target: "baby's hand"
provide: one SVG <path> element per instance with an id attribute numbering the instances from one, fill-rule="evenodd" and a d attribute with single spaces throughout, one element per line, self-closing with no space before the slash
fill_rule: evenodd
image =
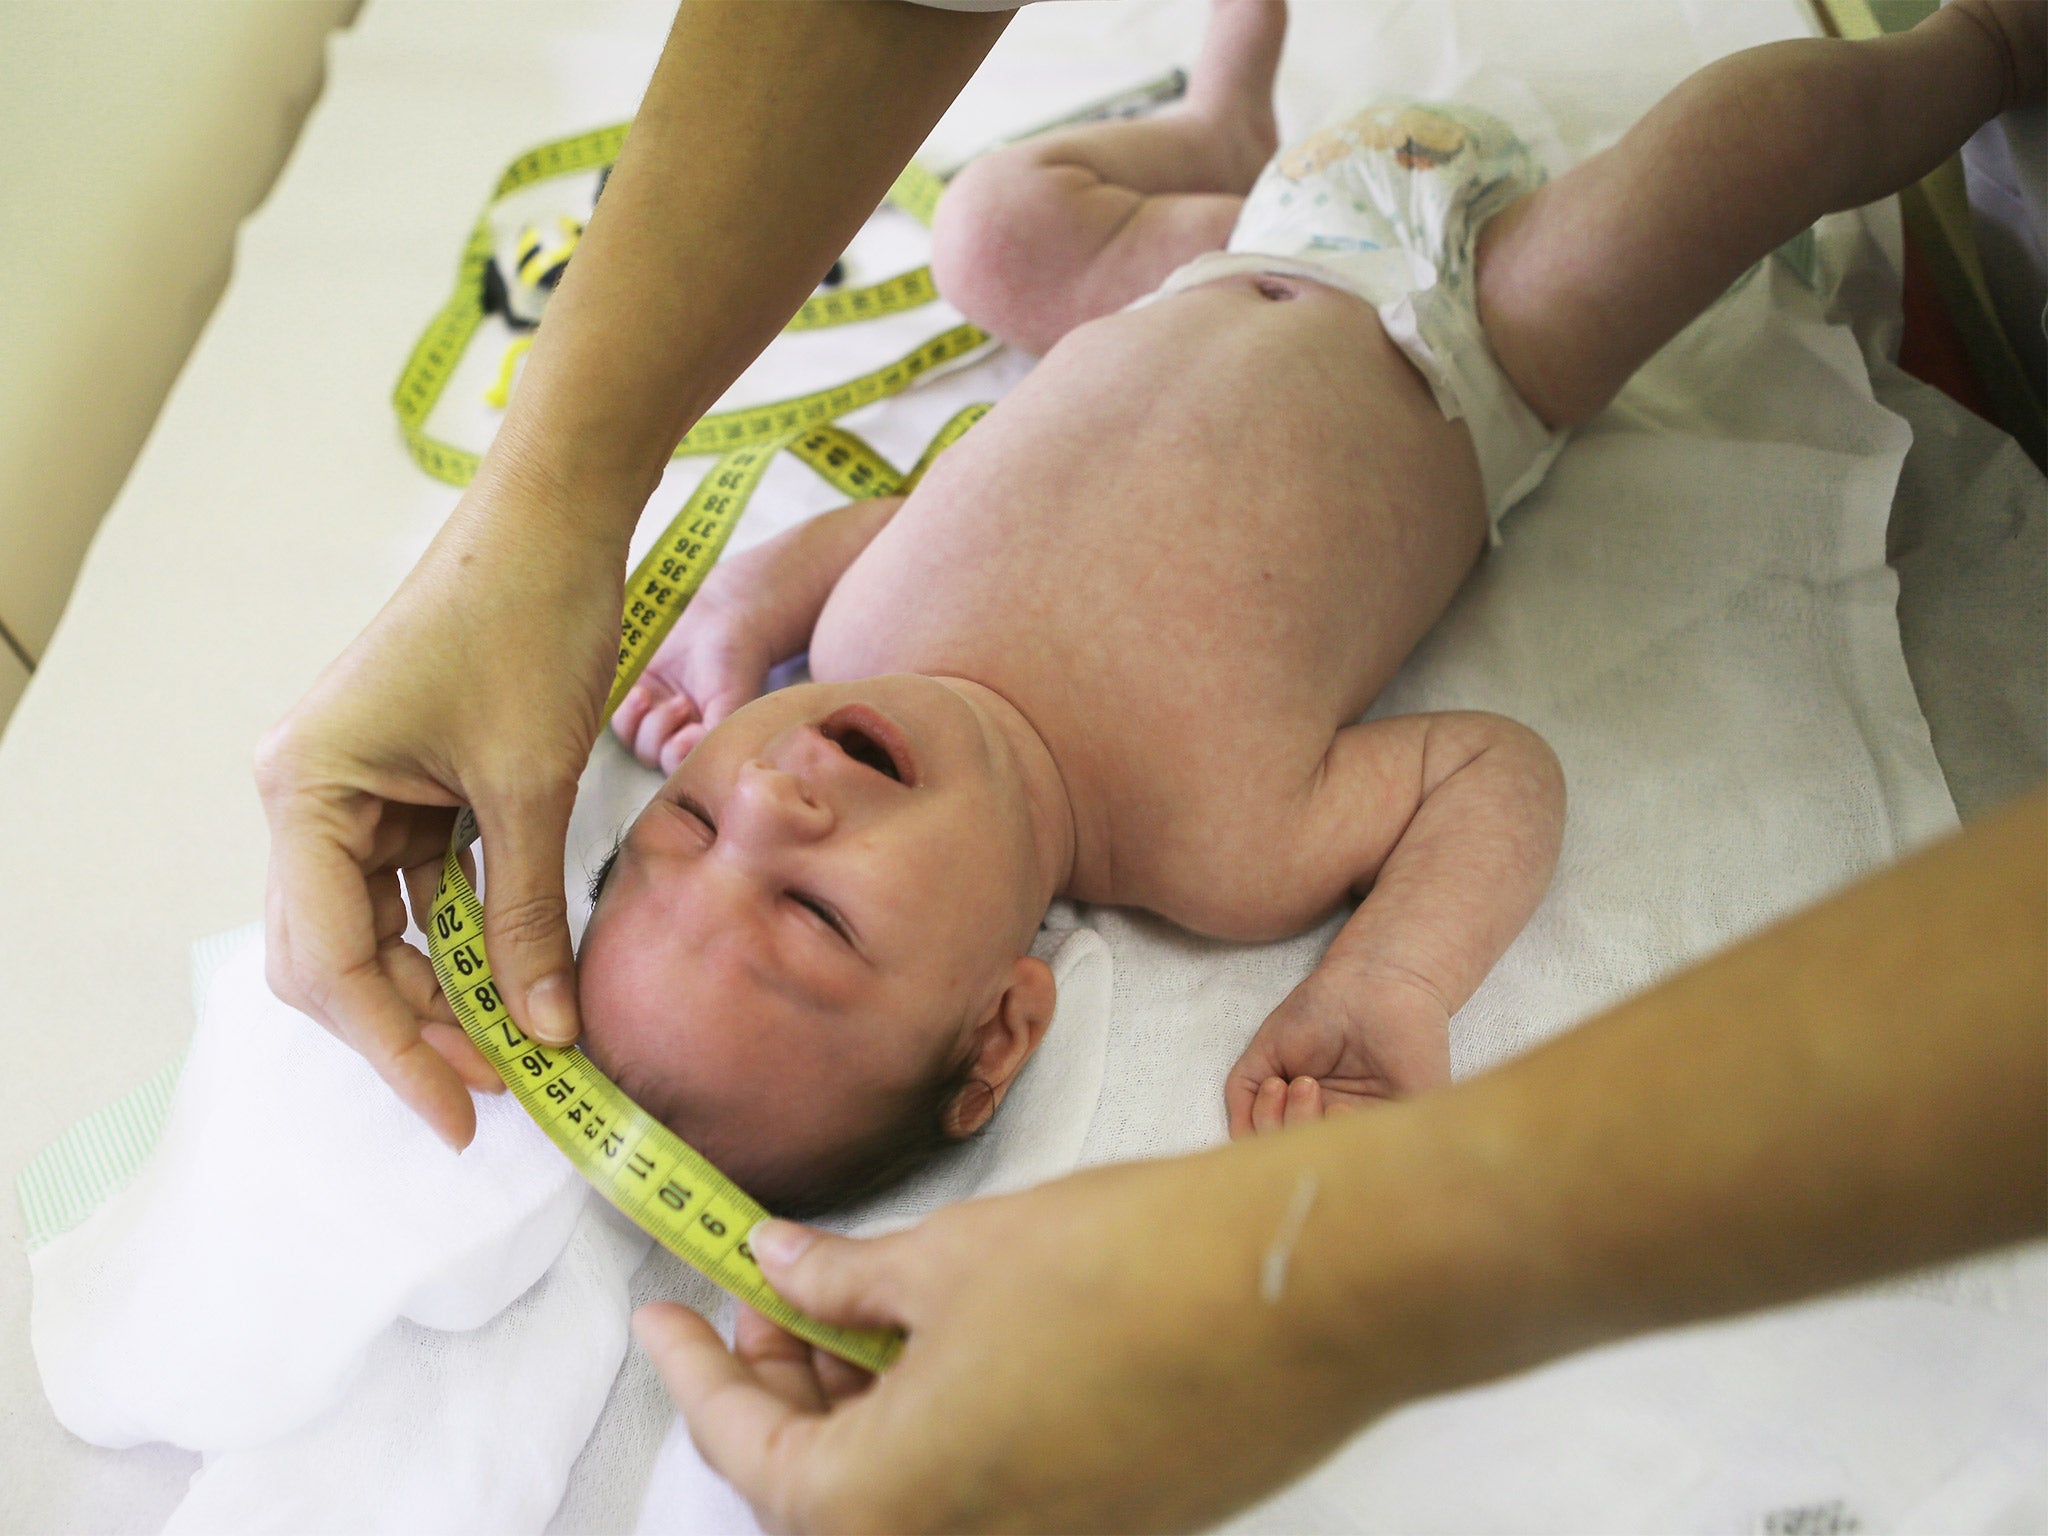
<path id="1" fill-rule="evenodd" d="M 1226 1102 L 1232 1138 L 1281 1129 L 1383 1100 L 1402 1097 L 1450 1082 L 1447 1014 L 1440 1001 L 1418 983 L 1380 978 L 1361 980 L 1318 969 L 1268 1017 L 1226 1080 Z"/>
<path id="2" fill-rule="evenodd" d="M 612 718 L 613 730 L 643 764 L 669 774 L 703 736 L 733 711 L 760 695 L 768 673 L 778 660 L 763 626 L 753 621 L 747 603 L 727 596 L 715 583 L 716 572 L 686 608 Z"/>

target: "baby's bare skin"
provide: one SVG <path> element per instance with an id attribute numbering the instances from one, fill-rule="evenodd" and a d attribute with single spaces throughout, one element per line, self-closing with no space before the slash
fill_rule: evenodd
<path id="1" fill-rule="evenodd" d="M 1562 787 L 1554 757 L 1530 731 L 1493 715 L 1457 714 L 1354 723 L 1440 614 L 1484 546 L 1486 518 L 1473 450 L 1362 300 L 1316 283 L 1261 277 L 1224 280 L 1079 326 L 899 504 L 856 504 L 728 563 L 664 649 L 679 674 L 705 659 L 678 696 L 719 692 L 736 636 L 758 668 L 807 642 L 814 680 L 837 685 L 908 674 L 978 683 L 1016 711 L 1051 761 L 1072 835 L 1053 892 L 1089 902 L 1144 907 L 1200 934 L 1245 942 L 1281 938 L 1372 892 L 1311 979 L 1278 1011 L 1233 1074 L 1227 1095 L 1237 1128 L 1266 1128 L 1449 1080 L 1448 1021 L 1525 922 L 1547 883 L 1561 833 Z M 832 692 L 814 706 L 821 720 L 847 697 Z"/>
<path id="2" fill-rule="evenodd" d="M 1217 283 L 1077 329 L 936 468 L 840 579 L 810 641 L 811 675 L 829 682 L 902 671 L 969 678 L 998 692 L 1027 716 L 1055 758 L 1075 809 L 1077 841 L 1067 894 L 1084 901 L 1145 907 L 1198 932 L 1240 941 L 1280 938 L 1325 916 L 1361 879 L 1361 841 L 1381 851 L 1398 829 L 1370 825 L 1380 798 L 1359 775 L 1412 772 L 1413 733 L 1392 732 L 1333 761 L 1333 749 L 1439 614 L 1482 548 L 1485 524 L 1475 460 L 1365 303 L 1316 284 L 1242 279 Z"/>
<path id="3" fill-rule="evenodd" d="M 940 963 L 942 927 L 957 954 L 1054 895 L 1148 909 L 1197 932 L 1246 942 L 1287 936 L 1362 898 L 1317 970 L 1266 1020 L 1225 1085 L 1232 1132 L 1262 1131 L 1448 1080 L 1448 1024 L 1540 901 L 1560 844 L 1564 793 L 1555 757 L 1530 731 L 1497 716 L 1455 713 L 1355 723 L 1448 604 L 1483 547 L 1486 521 L 1475 453 L 1362 300 L 1304 279 L 1234 276 L 1124 311 L 1187 259 L 1221 245 L 1271 140 L 1270 87 L 1283 13 L 1271 0 L 1218 0 L 1186 110 L 1167 119 L 1080 129 L 1003 150 L 971 166 L 942 203 L 934 264 L 944 290 L 972 319 L 1046 357 L 903 501 L 854 504 L 727 561 L 711 578 L 614 724 L 643 759 L 675 773 L 663 796 L 691 810 L 686 844 L 627 841 L 630 869 L 661 862 L 729 906 L 822 879 L 864 908 L 897 1018 L 913 992 L 948 996 L 982 1095 L 950 1128 L 983 1122 L 1050 1019 L 1050 981 L 1025 960 Z M 1503 371 L 1543 421 L 1562 428 L 1598 412 L 1639 364 L 1749 265 L 1820 214 L 1880 195 L 1921 173 L 2003 102 L 2039 93 L 2039 7 L 2014 11 L 2030 34 L 2014 46 L 2004 8 L 1963 0 L 1913 33 L 1877 44 L 1785 43 L 1729 58 L 1683 84 L 1617 147 L 1509 206 L 1480 235 L 1476 275 L 1480 319 Z M 832 1056 L 803 1091 L 822 1098 L 885 1036 L 792 1017 L 741 1049 L 714 1025 L 710 1064 L 741 1084 L 799 1048 Z M 941 770 L 927 786 L 850 765 L 832 711 L 872 705 L 930 743 Z M 681 985 L 618 961 L 583 976 L 592 1005 Z M 773 662 L 807 649 L 819 691 L 746 709 Z M 965 892 L 987 895 L 968 827 L 994 827 L 986 868 L 1023 893 L 1021 907 L 964 915 Z M 918 793 L 936 810 L 957 785 L 977 796 L 939 831 L 912 832 Z M 921 912 L 904 892 L 910 881 L 957 883 Z M 610 954 L 660 939 L 614 918 Z M 719 1006 L 746 1011 L 758 988 L 719 995 Z M 1816 146 L 1796 164 L 1774 151 L 1787 140 Z M 668 1024 L 619 1026 L 657 1044 Z"/>
<path id="4" fill-rule="evenodd" d="M 1094 128 L 1059 140 L 1096 157 L 1087 170 L 994 158 L 948 195 L 935 265 L 956 302 L 994 329 L 1035 347 L 1057 337 L 1043 363 L 899 505 L 854 505 L 725 564 L 688 612 L 616 725 L 645 757 L 673 770 L 782 655 L 808 649 L 812 678 L 828 686 L 912 675 L 978 684 L 1026 741 L 1019 762 L 1044 757 L 1064 838 L 1048 894 L 1147 909 L 1205 936 L 1259 942 L 1303 931 L 1351 899 L 1367 898 L 1313 976 L 1272 1015 L 1225 1089 L 1233 1130 L 1264 1129 L 1449 1081 L 1448 1022 L 1524 923 L 1547 883 L 1562 829 L 1562 779 L 1547 746 L 1513 721 L 1473 713 L 1355 723 L 1443 610 L 1486 543 L 1485 499 L 1472 445 L 1358 297 L 1311 282 L 1259 275 L 1213 282 L 1131 311 L 1122 307 L 1196 252 L 1219 245 L 1273 143 L 1270 92 L 1285 10 L 1264 0 L 1222 0 L 1184 112 L 1165 121 Z M 972 246 L 1007 226 L 1056 243 L 1022 255 L 1023 282 L 988 272 Z M 861 695 L 915 734 L 898 694 Z M 851 695 L 827 692 L 811 708 L 822 722 Z M 1086 261 L 1110 230 L 1116 262 Z"/>

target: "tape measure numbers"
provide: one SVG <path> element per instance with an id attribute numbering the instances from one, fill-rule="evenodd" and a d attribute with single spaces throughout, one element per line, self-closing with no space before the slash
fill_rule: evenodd
<path id="1" fill-rule="evenodd" d="M 520 1031 L 504 1007 L 483 948 L 481 904 L 461 867 L 459 853 L 477 833 L 468 811 L 460 815 L 430 916 L 429 947 L 436 973 L 463 1027 L 532 1117 L 601 1193 L 669 1249 L 726 1290 L 789 1331 L 870 1371 L 884 1370 L 901 1350 L 902 1336 L 894 1331 L 837 1329 L 822 1325 L 794 1309 L 768 1286 L 744 1238 L 767 1213 L 699 1154 L 634 1103 L 574 1049 L 545 1048 Z"/>
<path id="2" fill-rule="evenodd" d="M 654 1238 L 727 1291 L 803 1339 L 873 1372 L 886 1368 L 901 1348 L 902 1336 L 893 1330 L 849 1330 L 822 1324 L 794 1309 L 768 1285 L 743 1239 L 768 1212 L 665 1126 L 641 1109 L 577 1050 L 541 1046 L 514 1024 L 494 983 L 483 941 L 483 909 L 459 856 L 478 835 L 473 814 L 466 809 L 457 819 L 427 927 L 429 952 L 439 982 L 463 1030 L 505 1080 L 522 1105 L 588 1181 Z M 902 474 L 860 437 L 835 425 L 805 429 L 734 449 L 713 466 L 629 579 L 619 656 L 606 719 L 641 673 L 715 563 L 776 453 L 788 449 L 836 487 L 855 498 L 907 492 L 936 457 L 988 411 L 986 404 L 959 411 L 938 433 L 910 472 Z"/>
<path id="3" fill-rule="evenodd" d="M 454 292 L 416 344 L 392 398 L 408 451 L 425 472 L 449 485 L 466 486 L 476 473 L 480 455 L 429 436 L 425 424 L 483 318 L 483 279 L 493 255 L 489 208 L 513 192 L 550 178 L 608 167 L 617 160 L 631 124 L 623 122 L 554 141 L 522 154 L 502 173 L 464 248 Z M 965 325 L 837 391 L 824 391 L 761 407 L 706 417 L 678 447 L 677 455 L 722 451 L 823 421 L 906 388 L 931 367 L 963 357 L 989 338 Z M 867 286 L 815 295 L 784 329 L 805 332 L 919 308 L 939 297 L 927 266 Z M 1186 72 L 1176 70 L 1084 106 L 1004 142 L 1078 124 L 1143 115 L 1178 100 L 1186 92 Z M 900 174 L 883 200 L 929 227 L 949 177 L 913 161 Z M 495 406 L 509 398 L 512 371 L 525 353 L 508 351 L 488 396 Z"/>

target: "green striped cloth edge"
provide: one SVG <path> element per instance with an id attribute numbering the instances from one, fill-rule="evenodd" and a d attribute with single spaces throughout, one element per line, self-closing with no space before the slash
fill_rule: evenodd
<path id="1" fill-rule="evenodd" d="M 165 1125 L 185 1058 L 183 1051 L 134 1090 L 76 1122 L 29 1162 L 17 1179 L 17 1193 L 24 1217 L 27 1250 L 33 1252 L 79 1224 L 138 1173 L 151 1155 Z M 191 966 L 195 1018 L 203 1015 L 206 995 L 219 968 L 237 949 L 261 934 L 262 924 L 254 923 L 198 940 L 192 947 Z"/>

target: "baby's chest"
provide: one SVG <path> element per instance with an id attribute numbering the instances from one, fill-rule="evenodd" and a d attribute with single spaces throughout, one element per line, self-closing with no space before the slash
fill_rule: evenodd
<path id="1" fill-rule="evenodd" d="M 1086 500 L 1009 495 L 998 504 L 966 508 L 906 508 L 844 576 L 819 627 L 818 643 L 880 670 L 924 669 L 968 654 L 1007 669 L 1055 669 L 1069 686 L 1120 696 L 1180 699 L 1194 688 L 1242 703 L 1254 696 L 1314 694 L 1354 665 L 1377 567 L 1360 529 L 1324 515 L 1328 501 L 1300 480 L 1257 497 L 1196 465 L 1173 468 L 1171 493 L 1162 474 L 1148 486 L 1100 486 Z"/>

